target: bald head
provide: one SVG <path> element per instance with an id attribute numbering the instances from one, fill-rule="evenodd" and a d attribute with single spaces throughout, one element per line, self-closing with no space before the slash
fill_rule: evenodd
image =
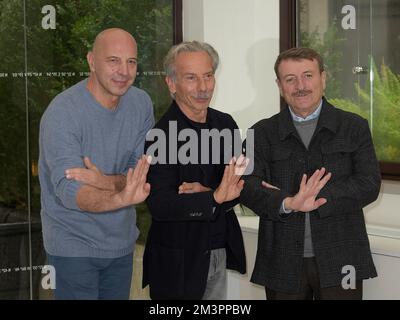
<path id="1" fill-rule="evenodd" d="M 93 44 L 92 50 L 87 54 L 87 59 L 90 69 L 90 74 L 87 87 L 92 94 L 103 106 L 112 108 L 117 105 L 120 97 L 125 94 L 134 81 L 136 76 L 137 68 L 137 45 L 133 36 L 125 30 L 117 28 L 113 28 L 105 30 L 98 34 Z"/>
<path id="2" fill-rule="evenodd" d="M 136 48 L 136 41 L 132 35 L 128 32 L 122 29 L 118 28 L 110 28 L 104 30 L 97 35 L 93 44 L 92 49 L 93 54 L 97 51 L 102 50 L 103 47 L 116 42 L 125 42 L 126 44 L 130 44 Z"/>

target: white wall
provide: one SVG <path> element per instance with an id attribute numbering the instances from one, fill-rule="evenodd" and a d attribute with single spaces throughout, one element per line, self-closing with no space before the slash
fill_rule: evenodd
<path id="1" fill-rule="evenodd" d="M 363 299 L 368 300 L 379 300 L 383 299 L 392 300 L 400 300 L 400 278 L 397 273 L 400 267 L 400 238 L 394 239 L 376 236 L 369 236 L 371 246 L 372 256 L 379 277 L 368 279 L 363 282 Z M 249 271 L 245 276 L 233 271 L 228 271 L 228 299 L 237 300 L 265 300 L 265 291 L 264 287 L 249 282 L 252 269 L 253 271 L 256 253 L 258 234 L 257 230 L 258 226 L 258 218 L 250 217 L 240 217 L 239 220 L 242 227 L 242 231 L 247 259 L 247 270 Z"/>
<path id="2" fill-rule="evenodd" d="M 240 128 L 246 129 L 259 120 L 271 116 L 279 111 L 279 93 L 275 83 L 275 77 L 273 71 L 273 66 L 279 51 L 279 0 L 183 0 L 184 40 L 194 40 L 205 41 L 213 45 L 220 55 L 221 63 L 216 75 L 217 85 L 212 105 L 219 110 L 230 113 L 237 122 Z"/>
<path id="3" fill-rule="evenodd" d="M 183 0 L 184 40 L 197 40 L 209 42 L 217 49 L 221 58 L 221 64 L 216 76 L 217 80 L 217 86 L 213 102 L 213 106 L 222 111 L 230 113 L 236 120 L 240 128 L 246 129 L 259 120 L 271 116 L 279 111 L 279 94 L 275 82 L 273 67 L 276 58 L 279 53 L 279 0 Z M 366 223 L 381 225 L 400 229 L 400 182 L 384 181 L 377 201 L 366 208 Z M 253 268 L 248 268 L 250 274 Z"/>
<path id="4" fill-rule="evenodd" d="M 400 182 L 396 181 L 386 181 L 384 180 L 381 187 L 381 191 L 378 200 L 366 207 L 364 211 L 367 224 L 380 225 L 387 227 L 400 229 Z"/>
<path id="5" fill-rule="evenodd" d="M 279 112 L 279 94 L 275 82 L 273 67 L 276 57 L 279 53 L 279 0 L 183 0 L 184 20 L 184 39 L 206 41 L 213 45 L 221 55 L 221 64 L 217 74 L 217 86 L 213 102 L 216 108 L 229 113 L 234 117 L 240 128 L 245 129 L 261 119 Z M 384 181 L 379 199 L 365 209 L 367 223 L 378 224 L 400 228 L 400 183 Z"/>

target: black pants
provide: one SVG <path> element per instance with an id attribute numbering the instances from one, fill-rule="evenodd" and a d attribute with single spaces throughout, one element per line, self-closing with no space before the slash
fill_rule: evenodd
<path id="1" fill-rule="evenodd" d="M 300 292 L 296 293 L 287 293 L 275 291 L 267 287 L 265 288 L 267 300 L 344 300 L 362 300 L 362 280 L 356 281 L 356 288 L 346 290 L 339 286 L 323 288 L 320 287 L 320 281 L 316 262 L 314 258 L 304 258 L 303 264 L 302 281 Z"/>

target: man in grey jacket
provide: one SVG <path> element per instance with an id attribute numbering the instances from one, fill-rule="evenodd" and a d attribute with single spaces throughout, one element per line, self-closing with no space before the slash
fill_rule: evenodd
<path id="1" fill-rule="evenodd" d="M 336 109 L 323 97 L 326 79 L 322 57 L 310 48 L 293 48 L 280 54 L 275 64 L 276 81 L 287 106 L 271 118 L 262 120 L 254 125 L 254 172 L 245 178 L 245 184 L 241 196 L 241 202 L 260 216 L 258 246 L 255 267 L 250 281 L 265 286 L 267 299 L 362 299 L 362 280 L 376 276 L 365 225 L 363 207 L 376 200 L 380 187 L 380 173 L 367 121 L 355 114 Z"/>

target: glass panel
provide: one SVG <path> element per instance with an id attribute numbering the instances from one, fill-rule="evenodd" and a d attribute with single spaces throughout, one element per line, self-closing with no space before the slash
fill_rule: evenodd
<path id="1" fill-rule="evenodd" d="M 162 61 L 168 49 L 173 43 L 173 33 L 172 0 L 118 0 L 86 1 L 70 0 L 66 1 L 22 0 L 0 1 L 0 169 L 0 299 L 27 299 L 48 298 L 48 293 L 40 289 L 41 268 L 45 262 L 41 232 L 40 213 L 40 189 L 38 177 L 38 139 L 40 118 L 51 100 L 59 93 L 88 75 L 86 54 L 98 32 L 109 27 L 121 27 L 132 33 L 138 42 L 139 69 L 135 84 L 149 93 L 153 101 L 157 118 L 164 113 L 170 102 L 170 97 L 164 81 Z M 147 234 L 150 218 L 145 206 L 138 206 L 138 224 L 141 234 L 139 241 L 143 243 Z M 27 26 L 25 35 L 23 25 Z"/>
<path id="2" fill-rule="evenodd" d="M 27 173 L 27 128 L 24 72 L 25 68 L 24 55 L 25 46 L 24 39 L 24 21 L 23 1 L 0 1 L 0 30 L 1 34 L 0 49 L 0 299 L 30 299 L 30 283 L 29 260 L 29 203 Z"/>
<path id="3" fill-rule="evenodd" d="M 373 0 L 335 1 L 300 0 L 298 4 L 299 32 L 297 36 L 299 45 L 313 47 L 323 55 L 328 72 L 328 77 L 326 95 L 330 102 L 340 108 L 357 113 L 368 119 L 372 132 L 379 161 L 400 162 L 400 128 L 396 117 L 400 111 L 400 60 L 397 50 L 400 43 L 400 3 L 394 0 L 372 1 Z"/>
<path id="4" fill-rule="evenodd" d="M 384 161 L 393 162 L 400 162 L 400 124 L 399 120 L 400 112 L 400 56 L 399 52 L 400 44 L 400 2 L 396 0 L 386 0 L 374 1 L 370 0 L 371 46 L 371 68 L 373 71 L 373 90 L 370 98 L 373 114 L 373 133 L 375 141 L 375 146 L 380 159 Z M 368 94 L 368 89 L 364 91 Z"/>

